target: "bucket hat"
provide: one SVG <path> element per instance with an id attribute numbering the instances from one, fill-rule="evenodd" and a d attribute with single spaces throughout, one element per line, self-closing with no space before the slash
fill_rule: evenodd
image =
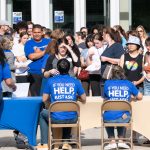
<path id="1" fill-rule="evenodd" d="M 140 41 L 140 39 L 138 37 L 130 35 L 128 40 L 126 44 L 126 45 L 131 44 L 135 44 L 141 46 Z"/>

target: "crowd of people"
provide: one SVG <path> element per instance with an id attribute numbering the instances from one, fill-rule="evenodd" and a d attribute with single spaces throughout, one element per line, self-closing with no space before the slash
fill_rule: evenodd
<path id="1" fill-rule="evenodd" d="M 139 25 L 136 29 L 125 32 L 123 28 L 119 25 L 112 27 L 101 25 L 95 25 L 90 29 L 83 27 L 73 35 L 71 32 L 60 29 L 54 29 L 53 31 L 38 24 L 35 24 L 30 21 L 26 22 L 22 21 L 16 24 L 15 29 L 11 28 L 8 22 L 2 20 L 0 23 L 0 76 L 2 84 L 0 90 L 0 97 L 12 97 L 12 93 L 16 88 L 15 83 L 30 83 L 28 96 L 39 96 L 43 95 L 45 102 L 51 95 L 54 100 L 64 100 L 63 96 L 56 96 L 62 92 L 60 91 L 56 95 L 48 89 L 52 89 L 53 82 L 66 83 L 70 80 L 75 83 L 76 86 L 71 87 L 81 96 L 83 101 L 86 101 L 83 95 L 85 90 L 86 95 L 107 97 L 107 99 L 121 99 L 118 97 L 108 95 L 110 89 L 108 85 L 114 84 L 115 87 L 120 83 L 136 90 L 128 93 L 140 99 L 142 98 L 139 95 L 138 91 L 144 95 L 150 95 L 150 40 L 143 26 Z M 108 65 L 114 65 L 117 70 L 120 66 L 118 73 L 111 77 L 109 83 L 103 76 L 104 73 Z M 63 72 L 61 60 L 67 60 L 63 65 L 69 65 L 69 70 Z M 41 144 L 47 144 L 47 136 L 41 132 L 43 139 L 41 140 Z M 78 78 L 83 71 L 86 73 L 86 78 Z M 107 129 L 109 137 L 113 134 L 112 131 Z M 125 100 L 130 100 L 130 95 L 127 99 L 124 94 L 123 96 Z M 61 78 L 61 74 L 70 74 Z M 124 80 L 120 82 L 114 82 L 114 80 Z M 110 144 L 105 148 L 107 149 L 111 148 Z M 72 96 L 71 95 L 73 101 L 77 97 Z M 40 120 L 43 119 L 42 111 Z M 78 79 L 82 82 L 77 83 Z M 124 74 L 119 74 L 120 72 L 124 72 Z M 67 99 L 71 99 L 69 95 Z M 58 145 L 54 148 L 58 149 Z M 117 77 L 122 75 L 122 77 Z"/>

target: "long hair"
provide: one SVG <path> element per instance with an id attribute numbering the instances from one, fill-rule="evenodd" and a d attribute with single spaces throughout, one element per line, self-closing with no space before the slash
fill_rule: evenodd
<path id="1" fill-rule="evenodd" d="M 58 46 L 62 43 L 68 44 L 68 42 L 66 38 L 64 37 L 59 39 L 55 40 L 57 39 L 52 39 L 52 40 L 48 45 L 46 49 L 45 53 L 50 54 L 54 55 L 52 54 L 58 54 Z"/>
<path id="2" fill-rule="evenodd" d="M 124 29 L 123 30 L 122 26 L 118 25 L 116 25 L 112 28 L 116 28 L 114 29 L 119 32 L 123 35 L 126 40 L 127 38 L 127 36 Z"/>
<path id="3" fill-rule="evenodd" d="M 88 42 L 92 42 L 93 44 L 93 36 L 94 35 L 90 34 L 86 37 L 85 41 L 86 47 L 89 48 L 88 43 Z"/>
<path id="4" fill-rule="evenodd" d="M 51 38 L 57 40 L 61 38 L 63 38 L 64 34 L 64 31 L 63 30 L 58 28 L 58 29 L 53 30 L 51 34 Z"/>
<path id="5" fill-rule="evenodd" d="M 115 65 L 114 64 L 112 71 L 112 75 L 111 79 L 116 80 L 125 80 L 126 78 L 124 70 L 121 66 Z"/>
<path id="6" fill-rule="evenodd" d="M 101 33 L 96 33 L 98 34 L 94 34 L 93 37 L 93 42 L 94 40 L 103 41 L 103 37 Z"/>
<path id="7" fill-rule="evenodd" d="M 25 35 L 29 35 L 28 34 L 27 32 L 21 32 L 19 35 L 20 39 L 19 37 L 19 44 L 21 42 L 21 38 Z"/>
<path id="8" fill-rule="evenodd" d="M 139 27 L 140 28 L 143 30 L 144 38 L 146 39 L 148 36 L 145 29 L 142 25 L 139 25 L 136 29 L 137 32 Z"/>
<path id="9" fill-rule="evenodd" d="M 55 54 L 58 54 L 59 52 L 58 48 L 60 44 L 61 46 L 62 43 L 66 43 L 64 44 L 68 45 L 68 40 L 64 37 L 59 39 L 58 39 L 56 43 L 56 47 Z M 68 49 L 67 52 L 68 54 Z"/>
<path id="10" fill-rule="evenodd" d="M 55 54 L 57 47 L 56 42 L 58 41 L 54 39 L 48 44 L 48 45 L 45 51 L 46 54 L 53 54 L 51 55 Z"/>
<path id="11" fill-rule="evenodd" d="M 6 59 L 3 49 L 1 48 L 1 44 L 0 47 L 0 63 L 2 66 L 3 67 L 6 61 Z"/>
<path id="12" fill-rule="evenodd" d="M 116 31 L 112 28 L 107 26 L 108 27 L 104 27 L 103 30 L 104 33 L 109 34 L 110 38 L 116 42 L 119 43 L 121 43 L 121 37 L 118 31 Z"/>
<path id="13" fill-rule="evenodd" d="M 12 47 L 13 37 L 8 35 L 4 35 L 2 38 L 1 43 L 1 48 L 4 50 L 8 50 L 12 49 Z"/>

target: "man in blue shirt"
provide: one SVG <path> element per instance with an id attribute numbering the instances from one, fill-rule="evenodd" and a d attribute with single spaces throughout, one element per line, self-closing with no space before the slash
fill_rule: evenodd
<path id="1" fill-rule="evenodd" d="M 43 93 L 43 101 L 45 104 L 50 103 L 52 103 L 56 101 L 63 101 L 69 100 L 76 101 L 77 99 L 77 94 L 80 98 L 80 101 L 83 103 L 87 102 L 86 101 L 86 96 L 83 88 L 79 80 L 69 76 L 68 72 L 70 68 L 70 64 L 68 60 L 66 59 L 60 59 L 57 64 L 57 68 L 59 72 L 59 75 L 57 75 L 49 79 Z M 45 146 L 45 150 L 46 150 L 48 141 L 48 110 L 45 109 L 41 112 L 40 117 L 40 122 L 41 138 L 41 142 L 42 146 L 40 147 L 44 148 Z M 77 117 L 76 113 L 72 112 L 56 112 L 51 115 L 52 117 L 52 122 L 57 123 L 74 123 L 77 121 Z M 70 128 L 63 128 L 63 138 L 65 139 L 69 139 L 71 130 Z M 60 138 L 60 137 L 62 130 L 58 131 L 58 128 L 57 130 L 53 132 L 53 136 L 57 139 Z M 70 145 L 68 144 L 64 144 L 62 148 L 69 149 Z M 54 150 L 55 148 L 55 150 L 59 148 L 59 145 L 55 145 Z"/>
<path id="2" fill-rule="evenodd" d="M 32 97 L 33 96 L 38 96 L 40 95 L 40 91 L 42 79 L 42 73 L 41 68 L 42 70 L 43 57 L 45 54 L 45 49 L 50 41 L 52 40 L 50 39 L 42 38 L 43 34 L 42 26 L 37 24 L 36 23 L 33 27 L 33 39 L 30 40 L 26 42 L 25 47 L 25 53 L 28 59 L 32 60 L 32 63 L 29 64 L 29 68 L 30 68 L 28 72 L 29 72 L 30 91 Z"/>

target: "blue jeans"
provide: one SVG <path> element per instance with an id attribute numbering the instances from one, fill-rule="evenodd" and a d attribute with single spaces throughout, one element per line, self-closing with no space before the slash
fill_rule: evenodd
<path id="1" fill-rule="evenodd" d="M 150 82 L 149 81 L 145 79 L 144 82 L 144 95 L 146 96 L 150 96 Z"/>
<path id="2" fill-rule="evenodd" d="M 143 95 L 144 91 L 143 87 L 138 87 L 139 93 L 140 91 Z"/>
<path id="3" fill-rule="evenodd" d="M 48 142 L 48 110 L 44 109 L 43 109 L 40 114 L 40 124 L 41 140 L 41 144 L 47 144 Z M 59 123 L 65 124 L 74 123 L 78 122 L 77 121 L 77 118 L 73 119 L 63 120 L 56 120 L 52 118 L 51 117 L 52 123 L 60 124 Z M 63 137 L 61 138 L 65 139 L 69 139 L 70 138 L 71 128 L 63 128 Z"/>
<path id="4" fill-rule="evenodd" d="M 121 117 L 115 120 L 104 120 L 105 123 L 128 123 L 130 120 L 130 116 L 129 116 L 125 119 L 124 119 Z M 114 127 L 106 127 L 106 131 L 108 135 L 108 138 L 114 138 L 115 136 L 114 131 Z M 117 127 L 118 138 L 119 137 L 124 137 L 125 136 L 126 128 L 124 127 Z"/>

